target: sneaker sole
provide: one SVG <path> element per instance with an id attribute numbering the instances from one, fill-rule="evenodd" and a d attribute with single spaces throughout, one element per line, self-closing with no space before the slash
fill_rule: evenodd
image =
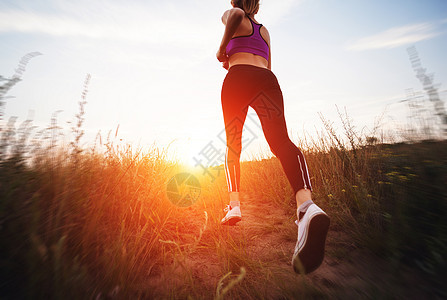
<path id="1" fill-rule="evenodd" d="M 293 268 L 296 273 L 300 273 L 304 272 L 306 274 L 310 273 L 317 269 L 321 264 L 324 257 L 325 243 L 330 221 L 329 217 L 325 214 L 318 214 L 311 219 L 309 225 L 306 242 L 304 246 L 299 253 L 293 260 Z"/>
<path id="2" fill-rule="evenodd" d="M 237 216 L 230 218 L 224 222 L 220 224 L 225 225 L 233 226 L 240 221 L 241 221 L 241 217 Z"/>

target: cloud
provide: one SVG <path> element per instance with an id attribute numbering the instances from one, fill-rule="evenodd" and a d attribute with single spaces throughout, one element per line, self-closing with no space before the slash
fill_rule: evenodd
<path id="1" fill-rule="evenodd" d="M 4 11 L 0 13 L 0 32 L 38 33 L 56 36 L 83 36 L 92 38 L 96 38 L 104 36 L 106 32 L 103 31 L 100 27 L 90 23 L 83 23 L 69 17 L 47 15 L 21 11 Z"/>
<path id="2" fill-rule="evenodd" d="M 40 5 L 31 6 L 19 0 L 17 6 L 0 6 L 0 33 L 14 33 L 37 34 L 59 37 L 73 37 L 91 39 L 100 39 L 151 44 L 175 44 L 181 46 L 203 46 L 208 43 L 214 43 L 219 40 L 224 28 L 220 21 L 220 17 L 224 10 L 231 7 L 229 3 L 219 2 L 204 2 L 196 0 L 185 0 L 177 2 L 167 1 L 139 1 L 128 3 L 112 0 L 107 2 L 82 0 L 74 2 L 55 0 L 47 0 L 39 1 Z M 265 0 L 261 1 L 260 20 L 270 26 L 279 21 L 305 0 L 279 0 L 273 1 Z"/>
<path id="3" fill-rule="evenodd" d="M 74 37 L 92 39 L 100 39 L 116 41 L 152 44 L 202 45 L 220 29 L 218 19 L 215 21 L 199 17 L 201 12 L 190 6 L 190 14 L 185 15 L 183 10 L 176 7 L 171 7 L 168 3 L 155 5 L 143 4 L 127 5 L 111 2 L 101 7 L 89 6 L 75 6 L 59 5 L 56 11 L 46 10 L 4 9 L 0 11 L 0 32 L 13 33 L 40 34 L 59 37 Z"/>
<path id="4" fill-rule="evenodd" d="M 353 51 L 358 51 L 374 49 L 389 49 L 433 38 L 441 33 L 435 31 L 435 26 L 430 23 L 419 23 L 421 24 L 416 24 L 399 27 L 395 27 L 374 35 L 368 37 L 362 38 L 355 42 L 348 45 L 347 49 Z"/>
<path id="5" fill-rule="evenodd" d="M 46 47 L 45 38 L 51 37 L 57 43 L 62 43 L 66 45 L 64 55 L 70 54 L 88 59 L 92 56 L 101 56 L 101 60 L 121 65 L 149 65 L 153 69 L 170 70 L 184 68 L 192 68 L 208 59 L 214 59 L 214 54 L 219 44 L 224 27 L 220 20 L 220 16 L 225 8 L 225 4 L 210 2 L 205 4 L 197 0 L 184 0 L 180 2 L 144 0 L 130 3 L 112 0 L 104 2 L 98 1 L 81 0 L 76 2 L 59 0 L 39 0 L 40 5 L 29 7 L 25 5 L 15 6 L 0 4 L 0 39 L 9 38 L 5 33 L 9 35 L 21 35 L 32 36 L 42 39 L 41 46 Z M 25 42 L 29 39 L 20 39 Z"/>

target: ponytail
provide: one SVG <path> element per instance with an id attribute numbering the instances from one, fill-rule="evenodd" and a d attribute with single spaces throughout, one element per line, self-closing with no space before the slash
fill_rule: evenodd
<path id="1" fill-rule="evenodd" d="M 258 12 L 259 8 L 259 0 L 233 0 L 234 5 L 237 7 L 242 9 L 248 15 L 255 14 Z"/>

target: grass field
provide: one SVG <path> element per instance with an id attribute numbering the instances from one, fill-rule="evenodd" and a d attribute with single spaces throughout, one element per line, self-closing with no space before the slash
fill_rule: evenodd
<path id="1" fill-rule="evenodd" d="M 277 158 L 256 159 L 242 163 L 242 211 L 244 218 L 236 227 L 221 227 L 220 222 L 228 198 L 223 171 L 214 181 L 200 170 L 185 170 L 180 163 L 168 160 L 165 150 L 156 148 L 143 152 L 128 145 L 115 144 L 112 136 L 87 149 L 81 149 L 84 97 L 73 130 L 73 141 L 65 146 L 59 142 L 55 127 L 41 131 L 39 136 L 32 135 L 31 122 L 25 122 L 17 127 L 11 122 L 2 127 L 0 150 L 0 299 L 32 299 L 220 299 L 397 298 L 414 299 L 447 297 L 442 275 L 447 273 L 445 254 L 447 250 L 447 144 L 445 140 L 411 141 L 389 144 L 357 134 L 351 126 L 345 126 L 345 136 L 337 135 L 328 121 L 322 120 L 325 131 L 318 139 L 299 144 L 305 151 L 315 192 L 314 199 L 331 217 L 325 260 L 320 268 L 310 275 L 295 274 L 290 264 L 297 233 L 294 197 Z M 195 176 L 200 184 L 200 195 L 193 204 L 185 207 L 173 204 L 168 196 L 167 186 L 174 175 L 187 171 Z M 183 185 L 178 193 L 182 196 L 191 192 L 191 186 Z"/>

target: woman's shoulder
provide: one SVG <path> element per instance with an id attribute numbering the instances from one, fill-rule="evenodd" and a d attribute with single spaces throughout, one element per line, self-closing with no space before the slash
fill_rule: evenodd
<path id="1" fill-rule="evenodd" d="M 221 19 L 224 25 L 226 25 L 227 21 L 230 16 L 245 16 L 245 12 L 240 8 L 235 7 L 235 8 L 230 9 L 225 11 L 223 14 Z"/>
<path id="2" fill-rule="evenodd" d="M 260 29 L 261 36 L 269 43 L 270 41 L 270 37 L 268 29 L 263 25 Z"/>

